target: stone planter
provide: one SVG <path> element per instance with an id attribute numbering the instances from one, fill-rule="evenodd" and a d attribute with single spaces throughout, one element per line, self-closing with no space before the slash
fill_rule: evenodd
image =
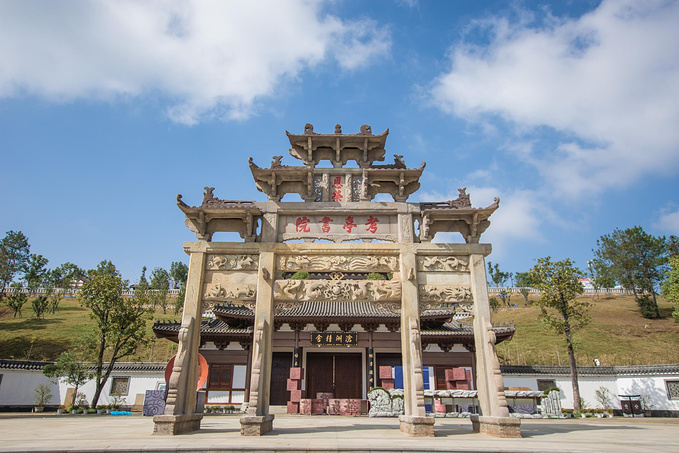
<path id="1" fill-rule="evenodd" d="M 35 406 L 33 410 L 33 412 L 38 413 L 40 413 L 44 411 L 44 406 Z"/>
<path id="2" fill-rule="evenodd" d="M 63 410 L 61 409 L 57 409 L 57 414 L 59 415 L 63 414 Z"/>

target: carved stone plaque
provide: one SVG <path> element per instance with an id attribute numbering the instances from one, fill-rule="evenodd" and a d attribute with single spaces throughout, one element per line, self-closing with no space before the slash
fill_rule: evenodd
<path id="1" fill-rule="evenodd" d="M 276 280 L 274 286 L 274 299 L 279 300 L 311 300 L 362 301 L 378 302 L 383 301 L 400 301 L 401 295 L 401 283 L 397 281 L 368 281 L 364 280 L 352 281 L 320 280 Z"/>
<path id="2" fill-rule="evenodd" d="M 463 286 L 455 286 L 419 285 L 418 290 L 420 301 L 428 301 L 449 303 L 456 302 L 472 302 L 472 297 L 470 288 Z"/>
<path id="3" fill-rule="evenodd" d="M 210 254 L 207 259 L 207 269 L 210 270 L 238 271 L 249 270 L 258 270 L 259 255 L 214 255 Z"/>
<path id="4" fill-rule="evenodd" d="M 435 271 L 458 272 L 469 272 L 468 263 L 468 257 L 442 256 L 417 256 L 417 263 L 418 271 Z"/>
<path id="5" fill-rule="evenodd" d="M 398 270 L 398 258 L 394 256 L 356 255 L 358 256 L 336 255 L 324 255 L 320 256 L 308 255 L 283 255 L 278 257 L 278 269 L 284 271 L 335 271 L 378 272 L 393 272 Z"/>

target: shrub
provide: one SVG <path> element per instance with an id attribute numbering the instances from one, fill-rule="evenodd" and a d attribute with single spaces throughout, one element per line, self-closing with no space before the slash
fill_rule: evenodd
<path id="1" fill-rule="evenodd" d="M 366 278 L 368 280 L 386 280 L 386 278 L 383 274 L 375 272 L 369 272 Z"/>
<path id="2" fill-rule="evenodd" d="M 293 274 L 290 279 L 293 280 L 309 280 L 311 277 L 309 273 L 310 272 L 303 271 L 299 271 L 294 274 Z"/>
<path id="3" fill-rule="evenodd" d="M 493 312 L 497 312 L 501 305 L 499 300 L 495 297 L 490 297 L 489 299 L 489 303 L 490 307 Z"/>

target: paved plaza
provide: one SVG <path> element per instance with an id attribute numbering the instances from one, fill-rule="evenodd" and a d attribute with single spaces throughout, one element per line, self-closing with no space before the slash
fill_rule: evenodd
<path id="1" fill-rule="evenodd" d="M 481 434 L 474 434 L 469 419 L 436 419 L 436 438 L 413 438 L 400 433 L 396 419 L 355 417 L 276 415 L 273 432 L 261 437 L 244 437 L 239 434 L 239 415 L 205 416 L 200 432 L 173 436 L 153 436 L 153 419 L 138 415 L 128 416 L 1 414 L 0 419 L 0 452 L 36 451 L 69 452 L 101 451 L 112 452 L 148 451 L 153 452 L 185 451 L 198 452 L 257 452 L 261 451 L 310 452 L 367 452 L 371 451 L 438 452 L 484 452 L 493 451 L 518 452 L 678 452 L 679 419 L 629 419 L 529 420 L 522 423 L 523 439 L 500 439 Z"/>

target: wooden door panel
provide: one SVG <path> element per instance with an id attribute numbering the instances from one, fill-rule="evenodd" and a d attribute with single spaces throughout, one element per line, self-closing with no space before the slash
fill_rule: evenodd
<path id="1" fill-rule="evenodd" d="M 335 398 L 351 398 L 360 399 L 362 394 L 362 358 L 361 354 L 349 353 L 351 354 L 335 354 Z"/>
<path id="2" fill-rule="evenodd" d="M 312 353 L 307 355 L 307 380 L 306 384 L 307 394 L 307 398 L 315 398 L 317 393 L 321 392 L 328 393 L 334 393 L 333 384 L 333 355 L 325 353 Z"/>
<path id="3" fill-rule="evenodd" d="M 289 374 L 290 367 L 292 366 L 292 353 L 288 352 L 274 352 L 272 359 L 271 388 L 270 386 L 270 405 L 286 405 L 288 400 L 287 381 Z"/>

